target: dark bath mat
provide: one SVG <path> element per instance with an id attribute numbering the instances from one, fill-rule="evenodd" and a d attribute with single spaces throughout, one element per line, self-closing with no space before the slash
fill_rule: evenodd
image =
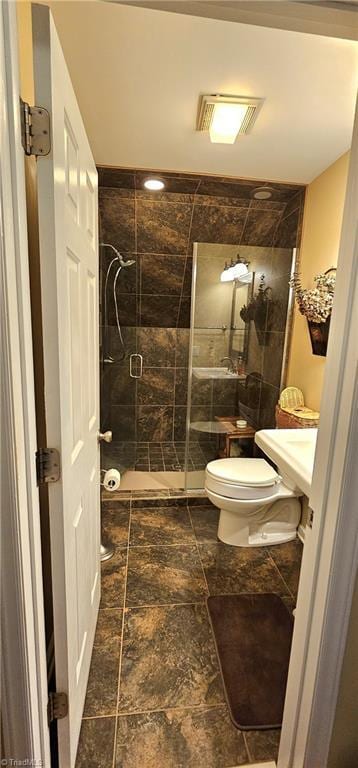
<path id="1" fill-rule="evenodd" d="M 232 719 L 237 728 L 244 730 L 272 729 L 281 727 L 282 720 L 294 620 L 280 597 L 274 594 L 236 595 L 212 596 L 207 599 L 208 608 L 215 639 L 224 682 L 226 695 Z"/>

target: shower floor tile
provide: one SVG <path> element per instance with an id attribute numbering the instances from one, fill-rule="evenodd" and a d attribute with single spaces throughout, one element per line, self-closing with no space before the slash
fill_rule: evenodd
<path id="1" fill-rule="evenodd" d="M 218 511 L 204 498 L 169 498 L 167 490 L 161 498 L 152 498 L 121 501 L 123 497 L 104 495 L 106 530 L 117 545 L 115 557 L 102 564 L 102 595 L 79 745 L 76 768 L 201 768 L 228 768 L 258 761 L 277 760 L 280 730 L 241 732 L 233 726 L 225 703 L 220 671 L 205 601 L 207 592 L 279 592 L 290 611 L 294 607 L 302 550 L 299 541 L 273 547 L 248 549 L 229 547 L 217 542 Z M 128 516 L 131 535 L 128 544 Z"/>
<path id="2" fill-rule="evenodd" d="M 151 442 L 144 443 L 136 442 L 121 442 L 116 441 L 102 446 L 101 463 L 103 469 L 108 469 L 112 467 L 119 469 L 124 478 L 128 471 L 151 472 L 184 472 L 186 468 L 186 451 L 185 442 L 161 442 L 157 443 Z M 194 441 L 189 444 L 189 453 L 187 459 L 187 469 L 192 471 L 205 469 L 207 463 L 217 457 L 217 443 L 209 441 L 201 443 Z"/>

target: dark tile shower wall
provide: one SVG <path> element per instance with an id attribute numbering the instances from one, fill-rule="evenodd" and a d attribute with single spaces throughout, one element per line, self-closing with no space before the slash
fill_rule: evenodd
<path id="1" fill-rule="evenodd" d="M 135 265 L 122 270 L 118 282 L 119 312 L 127 354 L 138 352 L 144 356 L 143 378 L 139 380 L 130 379 L 128 358 L 123 363 L 105 366 L 102 377 L 102 428 L 112 428 L 114 440 L 147 442 L 180 441 L 185 440 L 191 288 L 192 250 L 194 242 L 206 242 L 291 248 L 299 243 L 304 194 L 304 187 L 272 183 L 273 195 L 270 201 L 259 201 L 252 198 L 253 188 L 268 183 L 193 175 L 161 173 L 160 177 L 165 181 L 165 191 L 154 193 L 142 189 L 145 178 L 160 174 L 111 168 L 99 168 L 100 239 L 117 247 L 125 258 L 135 259 Z M 278 258 L 272 266 L 271 281 L 274 290 L 281 293 L 282 313 L 276 319 L 272 345 L 264 349 L 260 359 L 262 379 L 260 386 L 260 422 L 272 425 L 273 409 L 278 396 L 278 382 L 274 372 L 281 365 L 283 330 L 282 325 L 288 293 L 287 280 L 290 264 Z M 109 327 L 106 339 L 102 332 L 102 344 L 106 354 L 116 357 L 120 349 L 116 326 L 114 303 L 110 300 L 108 310 Z M 102 289 L 106 270 L 112 256 L 109 250 L 100 249 Z M 219 394 L 218 408 L 226 408 Z"/>

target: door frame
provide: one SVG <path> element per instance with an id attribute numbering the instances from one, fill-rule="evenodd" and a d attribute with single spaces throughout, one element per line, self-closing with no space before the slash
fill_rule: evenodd
<path id="1" fill-rule="evenodd" d="M 328 752 L 346 640 L 357 557 L 358 521 L 352 513 L 353 484 L 349 485 L 350 458 L 357 446 L 357 439 L 349 425 L 357 392 L 354 354 L 353 316 L 357 309 L 357 237 L 358 181 L 355 177 L 358 155 L 358 127 L 357 119 L 353 138 L 339 261 L 335 305 L 332 321 L 323 398 L 331 405 L 323 409 L 315 462 L 311 501 L 315 513 L 312 531 L 308 535 L 303 560 L 280 752 L 278 768 L 299 768 L 324 762 L 312 762 L 313 755 L 325 760 Z M 5 393 L 5 404 L 10 423 L 5 442 L 9 457 L 16 460 L 16 471 L 12 472 L 11 508 L 18 523 L 12 543 L 16 554 L 18 569 L 15 579 L 5 584 L 8 600 L 21 609 L 21 653 L 23 664 L 23 680 L 28 692 L 26 703 L 29 756 L 50 766 L 49 738 L 46 713 L 47 690 L 45 634 L 44 629 L 39 508 L 34 459 L 36 447 L 35 413 L 26 218 L 26 204 L 23 154 L 21 144 L 16 13 L 15 5 L 7 0 L 2 5 L 0 33 L 5 42 L 5 72 L 1 74 L 6 90 L 6 109 L 0 118 L 9 146 L 9 166 L 1 189 L 3 218 L 8 220 L 8 231 L 3 237 L 2 266 L 8 278 L 6 285 L 6 323 L 3 332 L 8 365 L 8 389 Z M 4 660 L 4 671 L 10 681 L 14 679 L 14 659 L 10 649 Z M 313 585 L 311 600 L 307 600 L 306 583 Z M 7 707 L 10 714 L 12 701 L 11 688 Z M 323 528 L 329 515 L 330 531 Z M 331 669 L 334 658 L 334 673 L 327 674 L 327 668 Z M 342 568 L 342 548 L 346 567 Z M 319 716 L 320 728 L 314 730 Z M 334 465 L 335 473 L 331 480 L 331 470 Z M 321 716 L 324 707 L 324 724 Z"/>
<path id="2" fill-rule="evenodd" d="M 2 392 L 2 464 L 8 464 L 8 479 L 2 490 L 2 531 L 5 521 L 10 534 L 5 547 L 12 552 L 12 572 L 2 572 L 2 618 L 8 631 L 2 635 L 2 693 L 2 734 L 7 758 L 30 759 L 37 765 L 50 766 L 50 747 L 47 714 L 48 695 L 41 546 L 39 495 L 37 486 L 35 454 L 37 450 L 28 253 L 24 156 L 21 142 L 20 93 L 18 62 L 16 4 L 7 1 L 0 4 L 0 44 L 1 50 L 0 79 L 3 96 L 3 108 L 0 112 L 1 158 L 0 215 L 0 250 L 3 312 L 1 334 L 3 387 Z M 24 697 L 20 711 L 18 688 Z"/>
<path id="3" fill-rule="evenodd" d="M 356 514 L 357 482 L 353 461 L 358 449 L 357 412 L 358 396 L 357 345 L 356 337 L 358 321 L 358 105 L 357 101 L 340 243 L 334 305 L 332 316 L 322 397 L 322 406 L 309 505 L 313 512 L 312 530 L 307 526 L 302 562 L 279 757 L 278 768 L 296 768 L 325 765 L 328 757 L 346 642 L 358 561 L 358 519 Z"/>

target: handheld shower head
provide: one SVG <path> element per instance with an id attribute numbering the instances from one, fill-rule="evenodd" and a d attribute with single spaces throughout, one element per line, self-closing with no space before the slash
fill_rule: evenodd
<path id="1" fill-rule="evenodd" d="M 126 261 L 124 261 L 122 260 L 121 266 L 123 267 L 127 267 L 131 266 L 135 264 L 135 260 L 134 259 L 130 259 Z"/>
<path id="2" fill-rule="evenodd" d="M 125 267 L 130 266 L 135 264 L 135 260 L 131 259 L 126 261 L 124 260 L 122 255 L 121 254 L 112 244 L 108 243 L 101 242 L 100 245 L 102 247 L 107 247 L 112 249 L 116 255 L 117 258 L 121 267 Z"/>

